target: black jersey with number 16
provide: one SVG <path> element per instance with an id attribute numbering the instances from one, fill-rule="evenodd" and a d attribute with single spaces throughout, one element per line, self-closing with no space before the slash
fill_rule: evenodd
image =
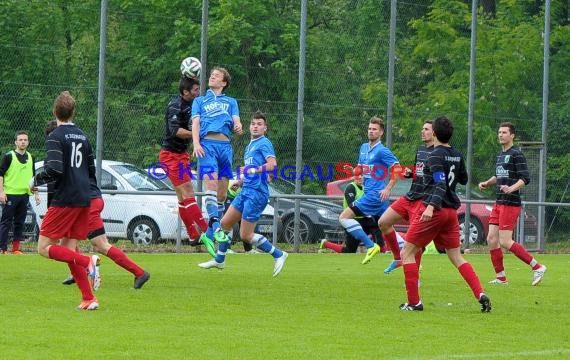
<path id="1" fill-rule="evenodd" d="M 90 203 L 90 178 L 95 176 L 94 158 L 91 146 L 84 132 L 73 124 L 61 124 L 48 137 L 46 141 L 46 158 L 43 169 L 35 177 L 35 185 L 39 186 L 48 183 L 53 183 L 53 196 L 50 205 L 56 207 L 88 207 Z"/>

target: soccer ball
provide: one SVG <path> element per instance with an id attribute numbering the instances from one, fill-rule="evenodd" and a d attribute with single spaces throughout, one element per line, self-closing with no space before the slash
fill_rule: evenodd
<path id="1" fill-rule="evenodd" d="M 182 75 L 188 78 L 192 78 L 195 79 L 199 78 L 201 71 L 201 67 L 202 67 L 201 63 L 197 58 L 193 57 L 186 57 L 182 62 L 180 68 Z"/>

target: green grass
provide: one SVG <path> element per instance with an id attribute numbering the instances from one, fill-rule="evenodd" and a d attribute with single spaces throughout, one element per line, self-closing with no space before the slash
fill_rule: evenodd
<path id="1" fill-rule="evenodd" d="M 363 254 L 291 254 L 281 276 L 272 279 L 273 260 L 267 255 L 229 255 L 224 271 L 199 269 L 196 264 L 209 258 L 206 254 L 132 254 L 132 258 L 152 273 L 151 280 L 139 291 L 132 290 L 132 276 L 105 258 L 102 264 L 103 284 L 97 295 L 102 308 L 91 312 L 74 310 L 81 300 L 77 287 L 59 284 L 67 275 L 66 265 L 28 254 L 24 256 L 0 256 L 0 350 L 2 359 L 382 359 L 517 359 L 532 358 L 565 359 L 570 357 L 570 319 L 567 301 L 570 297 L 569 255 L 537 255 L 550 269 L 539 287 L 530 286 L 532 274 L 527 266 L 510 255 L 506 256 L 506 267 L 511 284 L 507 286 L 485 286 L 494 306 L 491 314 L 480 314 L 479 305 L 457 272 L 443 255 L 426 255 L 423 265 L 421 295 L 426 308 L 424 312 L 401 312 L 397 306 L 406 299 L 401 269 L 388 276 L 381 272 L 390 259 L 388 255 L 379 255 L 367 266 L 360 265 Z M 494 277 L 488 255 L 467 255 L 484 283 Z"/>

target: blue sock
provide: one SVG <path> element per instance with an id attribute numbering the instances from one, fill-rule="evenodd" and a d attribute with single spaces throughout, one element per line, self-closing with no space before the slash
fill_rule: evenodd
<path id="1" fill-rule="evenodd" d="M 205 202 L 206 211 L 207 211 L 209 219 L 218 218 L 218 205 L 216 199 L 215 192 L 211 191 L 207 191 L 204 202 Z M 214 239 L 214 232 L 220 227 L 219 222 L 210 222 L 209 226 L 206 232 L 206 234 L 210 239 Z"/>
<path id="2" fill-rule="evenodd" d="M 367 236 L 362 227 L 356 220 L 352 219 L 340 219 L 340 223 L 347 232 L 356 239 L 363 243 L 367 247 L 365 248 L 370 248 L 374 246 L 374 242 Z"/>
<path id="3" fill-rule="evenodd" d="M 218 245 L 218 250 L 215 259 L 216 262 L 221 263 L 225 261 L 225 259 L 226 253 L 229 247 L 229 242 L 219 242 Z"/>
<path id="4" fill-rule="evenodd" d="M 254 234 L 252 241 L 252 245 L 254 245 L 260 250 L 273 256 L 273 258 L 277 258 L 282 257 L 283 253 L 280 249 L 273 246 L 271 242 L 269 242 L 267 238 L 262 235 L 258 234 Z"/>

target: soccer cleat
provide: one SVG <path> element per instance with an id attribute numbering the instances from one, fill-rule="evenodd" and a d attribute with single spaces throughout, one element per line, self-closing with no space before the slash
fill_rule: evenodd
<path id="1" fill-rule="evenodd" d="M 90 260 L 89 264 L 87 268 L 88 274 L 90 278 L 91 285 L 94 291 L 96 291 L 100 288 L 101 282 L 100 270 L 99 269 L 100 260 L 99 256 L 95 255 L 90 256 Z"/>
<path id="2" fill-rule="evenodd" d="M 374 256 L 377 255 L 380 250 L 380 247 L 376 244 L 374 244 L 373 247 L 369 248 L 368 249 L 365 257 L 363 261 L 362 260 L 362 264 L 366 264 L 369 263 Z"/>
<path id="3" fill-rule="evenodd" d="M 547 270 L 547 267 L 543 265 L 541 265 L 538 269 L 534 270 L 533 271 L 533 277 L 532 286 L 534 286 L 538 285 L 541 281 L 544 275 Z"/>
<path id="4" fill-rule="evenodd" d="M 83 300 L 81 304 L 78 306 L 77 307 L 78 310 L 97 310 L 99 307 L 98 300 L 95 298 L 94 298 L 90 300 Z"/>
<path id="5" fill-rule="evenodd" d="M 325 244 L 327 241 L 326 239 L 322 239 L 320 243 L 319 249 L 322 250 L 326 249 L 325 248 Z"/>
<path id="6" fill-rule="evenodd" d="M 402 266 L 402 260 L 392 260 L 392 261 L 386 269 L 384 269 L 384 273 L 386 274 L 390 274 L 391 273 L 398 268 Z"/>
<path id="7" fill-rule="evenodd" d="M 71 274 L 69 277 L 65 279 L 62 283 L 64 285 L 70 285 L 75 283 L 75 280 L 73 276 Z"/>
<path id="8" fill-rule="evenodd" d="M 204 233 L 203 232 L 200 236 L 200 240 L 205 247 L 210 256 L 215 257 L 216 255 L 216 251 L 214 242 Z"/>
<path id="9" fill-rule="evenodd" d="M 228 242 L 229 240 L 229 238 L 221 228 L 217 229 L 214 234 L 214 239 L 218 242 Z"/>
<path id="10" fill-rule="evenodd" d="M 7 254 L 9 253 L 5 250 L 0 250 L 0 254 Z"/>
<path id="11" fill-rule="evenodd" d="M 420 300 L 417 305 L 411 305 L 407 303 L 401 304 L 399 307 L 400 310 L 405 311 L 423 311 L 423 305 Z"/>
<path id="12" fill-rule="evenodd" d="M 137 277 L 135 277 L 134 282 L 134 289 L 138 289 L 142 288 L 145 283 L 150 279 L 150 272 L 149 274 L 146 270 L 141 276 Z"/>
<path id="13" fill-rule="evenodd" d="M 225 266 L 225 262 L 219 263 L 214 260 L 216 259 L 212 259 L 212 260 L 198 264 L 199 267 L 206 269 L 214 268 L 223 269 Z"/>
<path id="14" fill-rule="evenodd" d="M 492 308 L 490 300 L 485 294 L 481 294 L 481 295 L 478 301 L 481 305 L 481 312 L 490 312 Z"/>
<path id="15" fill-rule="evenodd" d="M 509 284 L 508 280 L 502 280 L 498 278 L 496 278 L 488 282 L 489 284 L 498 285 L 507 285 Z"/>
<path id="16" fill-rule="evenodd" d="M 288 256 L 288 253 L 284 251 L 281 257 L 275 259 L 274 269 L 273 273 L 273 277 L 276 277 L 281 272 L 286 260 Z"/>
<path id="17" fill-rule="evenodd" d="M 25 254 L 21 251 L 19 250 L 15 250 L 10 253 L 12 254 L 17 255 L 21 255 Z"/>

